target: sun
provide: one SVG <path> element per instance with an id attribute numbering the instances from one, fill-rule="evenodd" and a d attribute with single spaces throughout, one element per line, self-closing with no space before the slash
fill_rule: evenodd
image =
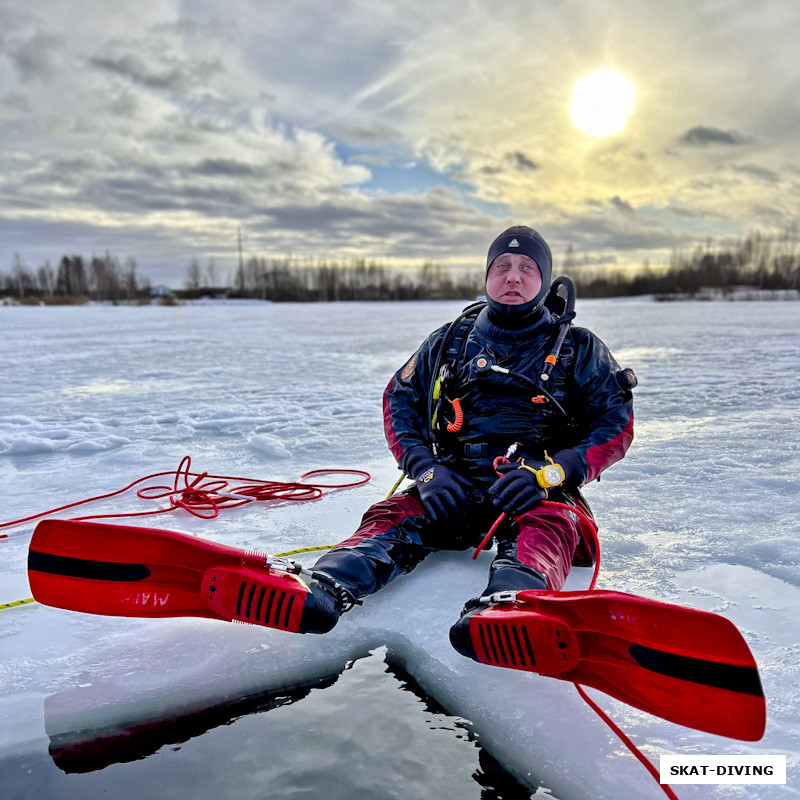
<path id="1" fill-rule="evenodd" d="M 617 70 L 611 69 L 602 69 L 594 72 L 577 82 L 573 91 L 571 114 L 572 121 L 578 129 L 590 136 L 600 138 L 617 134 L 622 130 L 632 110 L 635 98 L 635 90 L 631 81 Z"/>

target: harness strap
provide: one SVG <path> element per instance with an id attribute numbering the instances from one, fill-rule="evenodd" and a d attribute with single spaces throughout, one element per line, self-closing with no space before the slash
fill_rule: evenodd
<path id="1" fill-rule="evenodd" d="M 467 337 L 473 326 L 478 314 L 486 306 L 486 302 L 477 302 L 463 309 L 462 315 L 451 323 L 441 342 L 431 377 L 431 383 L 428 395 L 428 421 L 431 446 L 434 457 L 438 457 L 439 446 L 436 435 L 436 424 L 440 402 L 440 391 L 441 383 L 449 373 L 450 367 L 456 360 L 466 343 Z"/>

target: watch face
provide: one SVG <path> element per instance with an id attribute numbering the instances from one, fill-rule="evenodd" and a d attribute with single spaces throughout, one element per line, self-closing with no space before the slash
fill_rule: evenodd
<path id="1" fill-rule="evenodd" d="M 551 465 L 544 467 L 544 478 L 547 483 L 552 486 L 557 486 L 562 482 L 564 475 L 562 468 L 557 465 Z"/>

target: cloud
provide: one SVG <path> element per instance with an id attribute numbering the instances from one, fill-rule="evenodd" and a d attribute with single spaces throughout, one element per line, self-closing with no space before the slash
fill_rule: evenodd
<path id="1" fill-rule="evenodd" d="M 672 201 L 660 210 L 679 217 L 683 217 L 689 219 L 699 219 L 701 220 L 721 217 L 718 213 L 701 207 L 690 207 L 674 201 Z"/>
<path id="2" fill-rule="evenodd" d="M 522 171 L 533 171 L 538 170 L 540 166 L 523 153 L 519 151 L 507 154 L 507 159 L 513 166 L 513 167 Z"/>
<path id="3" fill-rule="evenodd" d="M 627 215 L 631 215 L 635 213 L 635 210 L 631 204 L 623 200 L 618 196 L 614 196 L 609 202 L 613 208 L 622 213 Z"/>
<path id="4" fill-rule="evenodd" d="M 779 183 L 781 179 L 779 174 L 770 169 L 756 165 L 750 164 L 734 165 L 730 168 L 737 172 L 760 180 L 769 183 Z"/>
<path id="5" fill-rule="evenodd" d="M 108 109 L 109 113 L 114 116 L 130 119 L 134 119 L 140 110 L 141 106 L 139 99 L 134 92 L 126 87 L 124 87 L 109 98 Z"/>
<path id="6" fill-rule="evenodd" d="M 753 140 L 747 137 L 732 131 L 725 131 L 717 128 L 705 126 L 696 126 L 686 131 L 679 139 L 679 143 L 687 146 L 700 147 L 711 145 L 734 146 L 746 144 Z"/>
<path id="7" fill-rule="evenodd" d="M 25 83 L 35 80 L 46 81 L 54 75 L 59 67 L 59 60 L 60 40 L 54 36 L 44 33 L 36 34 L 25 40 L 18 43 L 10 42 L 9 55 L 18 70 L 21 80 Z"/>
<path id="8" fill-rule="evenodd" d="M 349 142 L 355 145 L 364 144 L 375 145 L 385 144 L 399 139 L 401 135 L 397 129 L 383 124 L 378 123 L 370 126 L 361 126 L 349 127 L 335 124 L 331 126 L 331 131 L 336 137 Z"/>
<path id="9" fill-rule="evenodd" d="M 4 240 L 21 236 L 35 238 L 36 248 L 25 251 L 29 263 L 56 262 L 63 253 L 111 252 L 120 256 L 136 255 L 141 273 L 155 282 L 182 281 L 184 266 L 192 255 L 200 258 L 217 257 L 222 269 L 235 251 L 236 232 L 240 224 L 243 229 L 246 255 L 283 256 L 289 254 L 337 259 L 365 255 L 411 266 L 429 258 L 445 264 L 478 268 L 488 243 L 500 228 L 495 220 L 463 204 L 457 194 L 444 190 L 433 190 L 419 197 L 386 197 L 368 201 L 351 191 L 341 191 L 315 203 L 283 202 L 257 209 L 253 204 L 239 205 L 231 197 L 231 215 L 222 216 L 226 188 L 201 199 L 215 215 L 202 216 L 194 203 L 185 202 L 181 208 L 179 198 L 148 189 L 146 181 L 129 181 L 93 186 L 93 192 L 114 194 L 119 205 L 139 194 L 146 195 L 137 212 L 112 211 L 102 216 L 93 211 L 93 205 L 45 220 L 39 215 L 0 220 L 0 233 Z M 244 216 L 236 214 L 244 208 Z"/>
<path id="10" fill-rule="evenodd" d="M 571 243 L 583 250 L 619 253 L 652 249 L 669 249 L 687 242 L 687 237 L 683 234 L 672 231 L 658 224 L 648 223 L 631 224 L 609 216 L 575 215 L 547 228 L 547 235 L 562 242 Z"/>
<path id="11" fill-rule="evenodd" d="M 253 219 L 248 226 L 250 239 L 269 252 L 276 254 L 289 252 L 310 254 L 324 252 L 330 256 L 370 252 L 381 258 L 404 259 L 431 259 L 446 263 L 470 264 L 478 262 L 488 243 L 496 233 L 496 222 L 486 215 L 464 204 L 458 194 L 447 190 L 435 189 L 418 196 L 389 196 L 367 200 L 352 193 L 342 193 L 313 205 L 283 203 L 264 210 L 263 217 Z"/>
<path id="12" fill-rule="evenodd" d="M 136 55 L 128 54 L 117 58 L 95 56 L 89 59 L 89 64 L 98 69 L 120 76 L 150 89 L 163 90 L 174 92 L 185 92 L 195 87 L 205 85 L 214 74 L 224 71 L 220 60 L 188 60 L 180 61 L 171 57 L 163 56 L 159 58 L 160 63 L 154 66 L 146 64 L 142 58 Z"/>
<path id="13" fill-rule="evenodd" d="M 204 159 L 201 163 L 192 166 L 191 171 L 200 175 L 213 176 L 219 176 L 240 178 L 245 177 L 252 177 L 259 174 L 259 170 L 250 164 L 245 163 L 231 159 L 217 158 Z"/>

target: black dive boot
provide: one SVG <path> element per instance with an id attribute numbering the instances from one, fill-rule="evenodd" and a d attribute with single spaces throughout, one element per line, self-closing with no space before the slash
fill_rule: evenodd
<path id="1" fill-rule="evenodd" d="M 298 633 L 314 633 L 321 634 L 329 632 L 337 623 L 341 614 L 350 609 L 358 602 L 350 592 L 330 577 L 321 573 L 313 573 L 314 577 L 308 584 L 308 591 L 303 608 Z"/>
<path id="2" fill-rule="evenodd" d="M 464 656 L 472 659 L 478 661 L 470 633 L 470 618 L 475 614 L 488 608 L 489 604 L 481 603 L 481 598 L 473 598 L 465 604 L 460 619 L 450 628 L 449 635 L 452 647 L 459 653 Z"/>

